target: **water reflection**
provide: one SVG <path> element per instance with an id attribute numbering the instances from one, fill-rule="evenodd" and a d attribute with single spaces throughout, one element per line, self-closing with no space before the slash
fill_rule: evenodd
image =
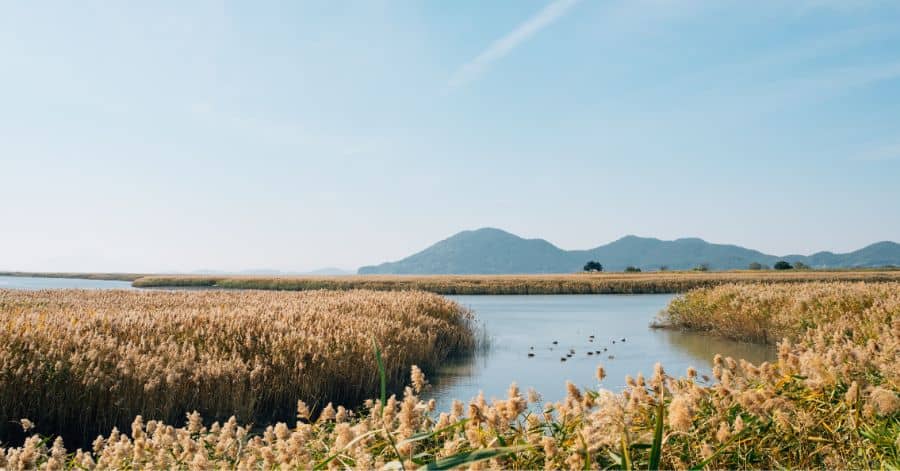
<path id="1" fill-rule="evenodd" d="M 733 341 L 699 333 L 685 332 L 666 329 L 656 329 L 650 332 L 659 341 L 669 344 L 673 350 L 677 350 L 688 355 L 699 364 L 711 367 L 713 357 L 718 353 L 738 359 L 742 358 L 756 365 L 766 361 L 774 361 L 777 357 L 774 347 L 750 343 Z"/>
<path id="2" fill-rule="evenodd" d="M 435 385 L 428 396 L 437 399 L 439 410 L 448 408 L 452 399 L 469 400 L 483 390 L 486 397 L 504 397 L 510 383 L 516 381 L 523 391 L 533 387 L 544 395 L 544 400 L 557 400 L 564 395 L 566 379 L 584 386 L 596 387 L 595 371 L 598 364 L 603 364 L 609 374 L 602 386 L 614 390 L 622 389 L 626 375 L 641 372 L 648 376 L 658 360 L 673 374 L 683 374 L 689 365 L 708 373 L 715 353 L 746 359 L 756 363 L 774 358 L 774 351 L 770 347 L 723 340 L 699 334 L 648 328 L 649 321 L 666 305 L 673 295 L 574 295 L 570 296 L 454 296 L 457 301 L 473 309 L 489 335 L 490 347 L 465 360 L 451 362 L 443 366 L 431 382 Z"/>
<path id="3" fill-rule="evenodd" d="M 19 289 L 30 290 L 53 289 L 133 289 L 130 282 L 126 281 L 110 280 L 101 280 L 66 278 L 26 277 L 0 276 L 0 289 Z"/>

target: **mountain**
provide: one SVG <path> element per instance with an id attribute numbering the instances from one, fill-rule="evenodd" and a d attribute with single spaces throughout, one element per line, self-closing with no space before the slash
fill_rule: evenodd
<path id="1" fill-rule="evenodd" d="M 302 273 L 305 275 L 328 276 L 338 276 L 351 275 L 355 273 L 353 271 L 345 270 L 340 268 L 332 267 L 326 267 Z"/>
<path id="2" fill-rule="evenodd" d="M 630 265 L 646 270 L 658 270 L 662 265 L 674 270 L 686 270 L 706 263 L 712 270 L 743 269 L 753 262 L 770 266 L 779 260 L 804 263 L 815 268 L 872 267 L 900 264 L 900 244 L 892 242 L 880 242 L 846 254 L 820 252 L 809 256 L 791 255 L 780 257 L 733 245 L 710 243 L 698 238 L 685 238 L 667 241 L 630 235 L 605 245 L 586 250 L 563 250 L 542 239 L 525 239 L 500 229 L 484 228 L 458 233 L 402 260 L 359 268 L 359 274 L 505 274 L 528 273 L 568 273 L 580 271 L 588 260 L 597 260 L 609 271 L 620 271 Z"/>
<path id="3" fill-rule="evenodd" d="M 206 269 L 192 271 L 191 274 L 204 275 L 237 275 L 260 276 L 300 276 L 304 275 L 321 276 L 336 276 L 351 275 L 355 272 L 334 267 L 326 267 L 313 270 L 301 272 L 297 271 L 284 271 L 273 269 L 246 269 L 238 271 L 229 271 Z M 166 273 L 177 273 L 177 271 L 171 271 Z"/>
<path id="4" fill-rule="evenodd" d="M 477 230 L 461 232 L 403 260 L 359 269 L 359 274 L 446 274 L 469 273 L 493 274 L 514 273 L 548 273 L 565 272 L 575 259 L 569 253 L 541 239 L 525 239 L 498 229 L 485 228 Z"/>

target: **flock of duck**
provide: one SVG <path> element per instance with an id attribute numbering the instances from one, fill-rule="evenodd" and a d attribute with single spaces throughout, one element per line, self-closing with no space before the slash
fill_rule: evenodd
<path id="1" fill-rule="evenodd" d="M 586 353 L 589 356 L 597 355 L 599 356 L 608 351 L 608 347 L 596 347 L 596 349 L 588 349 Z M 560 357 L 560 361 L 565 362 L 576 354 L 575 348 L 570 348 L 568 352 L 564 356 Z M 530 358 L 535 357 L 534 346 L 531 346 L 527 356 Z M 559 342 L 554 340 L 549 348 L 550 352 L 554 350 L 554 346 L 558 346 Z M 594 343 L 595 339 L 595 335 L 590 335 L 587 342 Z M 615 358 L 615 355 L 610 354 L 606 357 L 611 360 Z M 627 338 L 621 338 L 620 342 L 625 343 Z M 611 344 L 616 344 L 617 340 L 612 340 Z"/>

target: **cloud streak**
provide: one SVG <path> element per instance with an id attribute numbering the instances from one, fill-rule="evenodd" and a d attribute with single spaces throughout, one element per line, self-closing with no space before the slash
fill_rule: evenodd
<path id="1" fill-rule="evenodd" d="M 878 147 L 867 150 L 855 156 L 854 160 L 861 161 L 883 161 L 900 160 L 900 142 Z"/>
<path id="2" fill-rule="evenodd" d="M 476 57 L 458 69 L 450 79 L 447 85 L 450 90 L 463 86 L 477 78 L 492 64 L 505 56 L 521 44 L 565 15 L 572 8 L 581 0 L 554 0 L 544 8 L 501 38 L 495 41 Z"/>

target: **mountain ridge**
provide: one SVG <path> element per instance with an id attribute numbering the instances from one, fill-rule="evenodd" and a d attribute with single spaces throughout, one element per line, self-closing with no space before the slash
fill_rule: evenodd
<path id="1" fill-rule="evenodd" d="M 804 263 L 814 268 L 855 268 L 900 265 L 900 244 L 890 241 L 879 241 L 852 252 L 840 254 L 823 250 L 807 256 L 797 254 L 778 256 L 736 245 L 711 243 L 697 237 L 686 237 L 668 241 L 650 237 L 627 235 L 607 244 L 584 250 L 564 250 L 541 238 L 526 239 L 501 229 L 486 227 L 478 229 L 461 231 L 403 259 L 359 268 L 358 274 L 494 274 L 569 273 L 579 271 L 588 260 L 598 260 L 608 271 L 620 271 L 629 266 L 635 266 L 644 270 L 657 270 L 663 267 L 673 270 L 686 270 L 705 263 L 711 270 L 742 269 L 754 262 L 770 266 L 779 260 Z"/>

